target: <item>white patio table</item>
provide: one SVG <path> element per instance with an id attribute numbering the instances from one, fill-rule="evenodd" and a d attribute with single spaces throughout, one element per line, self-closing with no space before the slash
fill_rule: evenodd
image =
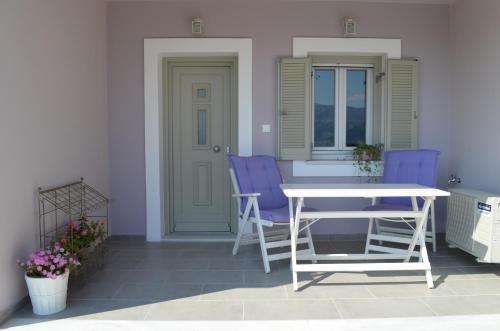
<path id="1" fill-rule="evenodd" d="M 297 272 L 349 272 L 421 270 L 425 272 L 428 288 L 434 288 L 430 264 L 426 248 L 424 235 L 430 206 L 432 201 L 437 197 L 450 196 L 449 192 L 416 184 L 282 184 L 281 188 L 289 200 L 291 241 L 291 255 L 294 290 L 298 290 Z M 298 234 L 303 229 L 299 229 L 300 219 L 348 219 L 351 218 L 415 219 L 416 227 L 407 249 L 387 249 L 386 253 L 350 254 L 317 254 L 305 252 L 298 255 L 296 250 Z M 354 198 L 370 198 L 374 199 L 382 197 L 407 197 L 411 198 L 413 210 L 367 211 L 314 211 L 310 212 L 302 211 L 305 198 Z M 367 260 L 367 263 L 341 263 L 329 264 L 325 263 L 297 264 L 297 260 L 309 260 L 313 261 L 326 260 L 335 260 L 352 261 Z M 424 199 L 423 207 L 419 208 L 417 197 Z M 418 262 L 410 262 L 411 256 L 419 256 Z M 380 262 L 376 261 L 368 262 L 368 260 L 397 260 L 393 262 Z M 294 198 L 296 202 L 295 219 L 293 215 Z M 420 247 L 420 252 L 414 252 L 417 243 Z"/>

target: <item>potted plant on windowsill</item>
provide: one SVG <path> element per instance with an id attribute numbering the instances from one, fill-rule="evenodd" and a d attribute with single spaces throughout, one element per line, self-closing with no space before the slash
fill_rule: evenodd
<path id="1" fill-rule="evenodd" d="M 25 270 L 25 277 L 34 313 L 38 315 L 47 315 L 59 312 L 66 308 L 67 289 L 70 270 L 77 268 L 80 264 L 77 258 L 73 256 L 63 248 L 61 244 L 58 242 L 48 248 L 39 250 L 31 254 L 29 259 L 25 262 L 18 261 L 18 266 Z"/>
<path id="2" fill-rule="evenodd" d="M 371 144 L 358 144 L 355 148 L 353 152 L 353 156 L 354 164 L 360 176 L 368 176 L 371 182 L 375 177 L 379 175 L 381 164 L 381 160 L 383 149 L 383 145 L 381 144 L 369 145 Z"/>

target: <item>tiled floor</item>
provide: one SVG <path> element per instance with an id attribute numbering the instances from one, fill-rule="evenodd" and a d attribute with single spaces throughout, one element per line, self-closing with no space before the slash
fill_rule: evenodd
<path id="1" fill-rule="evenodd" d="M 147 243 L 138 239 L 111 238 L 109 244 L 106 265 L 103 269 L 90 276 L 83 287 L 70 289 L 68 307 L 65 311 L 47 319 L 72 318 L 77 319 L 130 320 L 256 320 L 364 318 L 449 315 L 462 314 L 500 314 L 500 266 L 480 264 L 471 256 L 456 249 L 450 249 L 443 242 L 431 257 L 436 288 L 429 291 L 422 272 L 392 272 L 299 274 L 301 290 L 295 293 L 291 287 L 291 275 L 287 261 L 271 263 L 272 274 L 264 274 L 258 246 L 244 247 L 238 256 L 231 256 L 231 243 Z M 318 251 L 359 252 L 363 250 L 363 241 L 325 241 L 316 243 Z M 30 305 L 15 314 L 14 319 L 36 322 L 41 317 L 32 315 Z"/>

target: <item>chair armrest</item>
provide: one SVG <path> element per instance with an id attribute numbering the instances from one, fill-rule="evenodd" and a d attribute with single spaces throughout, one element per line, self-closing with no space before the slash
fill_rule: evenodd
<path id="1" fill-rule="evenodd" d="M 246 198 L 251 197 L 257 197 L 261 195 L 260 193 L 247 193 L 245 194 L 233 194 L 232 197 L 241 197 L 243 198 L 248 197 Z"/>

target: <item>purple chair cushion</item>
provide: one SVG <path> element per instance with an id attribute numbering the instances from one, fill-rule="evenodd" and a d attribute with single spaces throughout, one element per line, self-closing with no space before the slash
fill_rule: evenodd
<path id="1" fill-rule="evenodd" d="M 264 210 L 277 210 L 285 207 L 288 216 L 288 199 L 283 193 L 280 187 L 282 183 L 282 178 L 276 160 L 270 156 L 260 156 L 242 157 L 229 154 L 228 158 L 231 164 L 233 170 L 241 193 L 260 193 L 258 200 L 262 215 Z M 241 208 L 243 213 L 246 204 L 246 199 L 243 199 Z"/>
<path id="2" fill-rule="evenodd" d="M 261 218 L 261 219 L 270 221 L 276 223 L 288 223 L 289 221 L 289 210 L 288 206 L 286 206 L 281 208 L 275 209 L 260 210 Z M 302 211 L 315 211 L 315 209 L 313 208 L 308 207 L 304 207 L 303 206 Z M 255 216 L 253 210 L 252 210 L 250 214 L 251 218 Z M 295 214 L 295 210 L 294 208 L 294 212 Z"/>
<path id="3" fill-rule="evenodd" d="M 428 150 L 423 149 L 419 150 L 409 150 L 387 151 L 384 154 L 384 160 L 383 183 L 406 183 L 419 184 L 431 187 L 436 187 L 438 160 L 439 152 L 434 150 Z M 411 206 L 411 200 L 407 197 L 387 197 L 381 199 L 380 204 L 384 204 Z M 418 199 L 419 206 L 424 202 Z"/>

